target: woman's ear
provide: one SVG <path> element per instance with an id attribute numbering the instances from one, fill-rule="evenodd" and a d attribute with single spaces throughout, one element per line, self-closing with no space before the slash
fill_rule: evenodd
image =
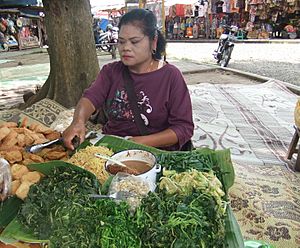
<path id="1" fill-rule="evenodd" d="M 152 51 L 156 51 L 157 47 L 158 36 L 156 35 L 155 35 L 151 45 Z"/>

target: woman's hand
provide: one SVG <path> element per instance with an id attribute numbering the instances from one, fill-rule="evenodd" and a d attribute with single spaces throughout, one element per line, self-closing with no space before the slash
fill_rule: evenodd
<path id="1" fill-rule="evenodd" d="M 95 110 L 95 108 L 89 99 L 82 97 L 76 107 L 74 114 L 73 120 L 71 124 L 63 133 L 63 138 L 65 146 L 70 149 L 73 150 L 75 149 L 73 144 L 72 141 L 76 136 L 80 139 L 80 143 L 84 142 L 86 129 L 85 127 L 85 123 L 89 120 L 88 119 Z"/>
<path id="2" fill-rule="evenodd" d="M 72 142 L 73 140 L 76 136 L 79 137 L 81 143 L 84 141 L 85 137 L 86 128 L 84 123 L 72 123 L 63 133 L 63 139 L 65 146 L 69 149 L 74 150 L 75 148 L 73 142 Z"/>
<path id="3" fill-rule="evenodd" d="M 144 136 L 137 136 L 129 138 L 129 140 L 133 141 L 140 144 L 156 147 L 165 147 L 177 144 L 178 142 L 178 138 L 176 134 L 173 130 L 168 128 L 168 129 L 165 130 L 157 133 Z"/>

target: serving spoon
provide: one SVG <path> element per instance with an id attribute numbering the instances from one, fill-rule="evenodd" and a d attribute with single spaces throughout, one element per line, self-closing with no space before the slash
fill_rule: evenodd
<path id="1" fill-rule="evenodd" d="M 120 166 L 128 168 L 129 167 L 125 164 L 121 162 L 120 161 L 113 158 L 109 156 L 103 154 L 97 153 L 96 152 L 95 156 L 101 158 L 112 162 Z"/>
<path id="2" fill-rule="evenodd" d="M 113 167 L 113 165 L 121 166 L 120 167 L 122 168 L 117 168 L 114 166 L 114 168 L 115 172 L 109 171 L 113 174 L 117 174 L 117 172 L 124 172 L 130 174 L 136 175 L 139 173 L 136 170 L 129 167 L 125 164 L 109 156 L 103 154 L 97 153 L 96 152 L 95 156 L 112 162 L 114 164 L 107 166 L 109 167 Z"/>

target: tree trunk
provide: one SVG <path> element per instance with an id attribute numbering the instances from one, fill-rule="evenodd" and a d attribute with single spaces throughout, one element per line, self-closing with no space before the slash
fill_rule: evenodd
<path id="1" fill-rule="evenodd" d="M 46 97 L 54 100 L 67 108 L 74 107 L 79 100 L 84 90 L 96 79 L 99 69 L 92 28 L 92 15 L 89 0 L 43 0 L 45 15 L 45 22 L 48 38 L 50 65 L 50 75 L 40 91 L 26 103 L 23 107 L 27 107 L 40 100 Z"/>

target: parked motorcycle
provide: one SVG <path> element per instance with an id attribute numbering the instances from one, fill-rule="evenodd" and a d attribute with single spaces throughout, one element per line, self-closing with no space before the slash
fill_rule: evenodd
<path id="1" fill-rule="evenodd" d="M 231 56 L 234 46 L 235 34 L 238 30 L 239 29 L 235 26 L 231 26 L 225 25 L 223 26 L 224 30 L 219 39 L 218 46 L 218 47 L 214 52 L 214 57 L 217 61 L 217 62 L 220 66 L 225 67 L 227 66 L 230 60 Z"/>
<path id="2" fill-rule="evenodd" d="M 118 27 L 114 27 L 111 25 L 109 26 L 108 24 L 107 31 L 105 32 L 100 33 L 98 41 L 96 44 L 96 48 L 97 48 L 106 52 L 110 52 L 112 50 L 112 46 L 114 46 L 114 44 L 117 44 L 118 38 L 118 31 L 119 31 Z"/>

